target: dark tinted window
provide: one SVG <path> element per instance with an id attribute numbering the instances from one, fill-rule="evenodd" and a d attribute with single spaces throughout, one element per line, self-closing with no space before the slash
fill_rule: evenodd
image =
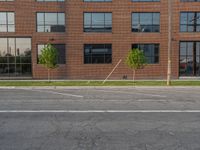
<path id="1" fill-rule="evenodd" d="M 138 49 L 143 51 L 147 61 L 147 63 L 152 64 L 159 63 L 159 44 L 134 44 L 133 43 L 132 48 L 138 48 Z"/>
<path id="2" fill-rule="evenodd" d="M 112 45 L 110 44 L 85 44 L 84 47 L 84 63 L 87 64 L 107 64 L 112 63 Z"/>

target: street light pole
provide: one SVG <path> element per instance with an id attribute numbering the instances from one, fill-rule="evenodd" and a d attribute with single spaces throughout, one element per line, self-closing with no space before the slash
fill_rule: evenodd
<path id="1" fill-rule="evenodd" d="M 172 0 L 168 0 L 168 58 L 167 73 L 167 85 L 169 86 L 171 83 L 171 69 L 172 71 L 171 66 L 171 56 L 172 40 Z"/>

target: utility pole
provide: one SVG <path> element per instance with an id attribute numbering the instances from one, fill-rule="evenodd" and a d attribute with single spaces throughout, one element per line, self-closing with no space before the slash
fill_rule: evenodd
<path id="1" fill-rule="evenodd" d="M 173 11 L 172 4 L 172 0 L 168 0 L 168 58 L 167 73 L 167 85 L 169 86 L 171 83 L 171 69 L 172 71 L 171 64 L 171 56 L 172 40 L 172 9 Z"/>

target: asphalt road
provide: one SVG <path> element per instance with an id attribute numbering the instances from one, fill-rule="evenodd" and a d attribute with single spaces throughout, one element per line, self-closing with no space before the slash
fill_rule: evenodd
<path id="1" fill-rule="evenodd" d="M 47 89 L 31 88 L 0 88 L 0 150 L 200 150 L 200 87 L 170 87 L 172 88 L 161 87 L 147 88 L 149 87 L 121 88 L 84 88 L 73 87 L 69 88 L 59 88 L 55 89 L 51 88 Z"/>

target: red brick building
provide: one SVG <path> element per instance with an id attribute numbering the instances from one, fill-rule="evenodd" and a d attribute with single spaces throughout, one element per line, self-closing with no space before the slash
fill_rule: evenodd
<path id="1" fill-rule="evenodd" d="M 118 66 L 109 79 L 123 79 L 124 77 L 131 78 L 132 71 L 126 66 L 124 62 L 129 50 L 133 48 L 138 48 L 144 51 L 148 64 L 144 69 L 137 72 L 136 78 L 141 79 L 165 79 L 167 75 L 167 60 L 168 38 L 168 0 L 70 0 L 0 0 L 0 78 L 20 78 L 29 77 L 35 79 L 47 77 L 47 72 L 45 68 L 38 63 L 38 56 L 42 48 L 46 43 L 51 43 L 58 49 L 59 55 L 58 62 L 60 66 L 51 73 L 54 79 L 105 79 L 121 58 L 123 62 Z M 195 2 L 187 2 L 187 0 L 172 0 L 172 12 L 173 16 L 172 21 L 172 77 L 175 78 L 189 76 L 193 77 L 200 76 L 200 16 L 200 2 L 193 0 Z"/>

